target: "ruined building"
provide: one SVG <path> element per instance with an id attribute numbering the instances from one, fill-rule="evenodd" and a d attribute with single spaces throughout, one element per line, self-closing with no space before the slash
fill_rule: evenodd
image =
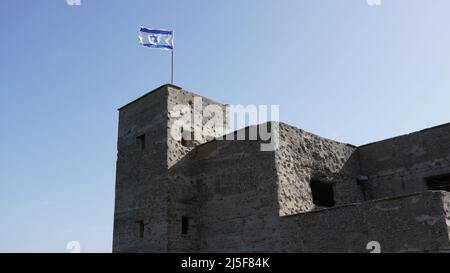
<path id="1" fill-rule="evenodd" d="M 280 142 L 275 150 L 261 151 L 262 139 L 233 141 L 217 139 L 191 140 L 192 130 L 181 131 L 179 140 L 171 134 L 177 115 L 172 114 L 177 105 L 191 105 L 196 95 L 173 85 L 165 85 L 120 108 L 113 252 L 368 252 L 367 243 L 375 241 L 380 244 L 382 252 L 444 252 L 450 250 L 450 123 L 440 126 L 358 147 L 323 138 L 286 124 L 275 122 L 264 124 L 272 133 L 276 127 Z M 204 98 L 201 107 L 184 114 L 193 115 L 213 104 L 220 106 L 227 118 L 227 106 Z M 248 127 L 239 131 L 247 134 L 253 127 Z M 227 119 L 222 126 L 228 127 Z M 215 128 L 209 128 L 213 135 Z"/>

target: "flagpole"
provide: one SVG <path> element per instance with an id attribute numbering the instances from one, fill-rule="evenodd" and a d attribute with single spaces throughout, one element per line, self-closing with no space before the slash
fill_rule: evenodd
<path id="1" fill-rule="evenodd" d="M 173 41 L 174 37 L 174 33 L 172 30 L 172 42 L 171 63 L 171 83 L 173 86 L 174 82 L 174 45 Z"/>
<path id="2" fill-rule="evenodd" d="M 171 57 L 171 83 L 173 86 L 174 81 L 173 83 L 174 75 L 174 48 L 172 48 Z"/>

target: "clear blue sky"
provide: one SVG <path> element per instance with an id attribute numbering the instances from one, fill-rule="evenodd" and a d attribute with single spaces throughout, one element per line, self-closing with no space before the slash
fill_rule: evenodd
<path id="1" fill-rule="evenodd" d="M 176 85 L 228 104 L 279 104 L 282 121 L 326 137 L 358 145 L 444 123 L 450 122 L 450 15 L 450 0 L 382 0 L 382 6 L 368 6 L 365 0 L 288 0 L 156 1 L 82 0 L 82 6 L 68 6 L 65 0 L 30 1 L 26 0 L 2 1 L 0 13 L 0 171 L 0 251 L 36 251 L 65 252 L 66 242 L 76 240 L 81 243 L 83 252 L 111 252 L 112 237 L 118 107 L 170 80 L 170 53 L 140 47 L 137 38 L 139 26 L 170 29 L 176 32 Z"/>

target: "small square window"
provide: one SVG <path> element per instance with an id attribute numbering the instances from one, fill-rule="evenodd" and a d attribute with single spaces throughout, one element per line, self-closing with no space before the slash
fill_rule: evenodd
<path id="1" fill-rule="evenodd" d="M 335 204 L 333 186 L 331 183 L 327 183 L 317 180 L 313 179 L 310 183 L 311 193 L 312 191 L 313 202 L 316 206 L 323 207 L 333 207 Z"/>
<path id="2" fill-rule="evenodd" d="M 190 220 L 188 217 L 183 216 L 182 218 L 181 225 L 181 234 L 185 235 L 188 234 L 189 230 L 189 226 Z"/>
<path id="3" fill-rule="evenodd" d="M 138 135 L 137 139 L 140 149 L 143 150 L 146 148 L 146 135 L 144 134 L 139 136 Z"/>
<path id="4" fill-rule="evenodd" d="M 425 178 L 429 190 L 443 191 L 447 191 L 450 192 L 450 174 L 444 174 L 442 175 L 433 176 L 426 178 Z"/>
<path id="5" fill-rule="evenodd" d="M 145 224 L 143 220 L 139 220 L 141 221 L 136 221 L 138 232 L 138 237 L 140 238 L 144 238 L 145 228 Z"/>

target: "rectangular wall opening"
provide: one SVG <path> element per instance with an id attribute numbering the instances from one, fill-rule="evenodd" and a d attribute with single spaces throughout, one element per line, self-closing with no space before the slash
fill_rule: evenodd
<path id="1" fill-rule="evenodd" d="M 445 174 L 441 175 L 438 175 L 425 178 L 429 190 L 433 190 L 446 191 L 450 192 L 450 174 Z"/>
<path id="2" fill-rule="evenodd" d="M 144 150 L 146 147 L 146 135 L 144 134 L 139 136 L 138 135 L 137 140 L 138 144 L 141 150 Z"/>
<path id="3" fill-rule="evenodd" d="M 330 183 L 326 183 L 322 181 L 314 179 L 312 179 L 310 183 L 311 193 L 312 191 L 313 202 L 316 206 L 323 207 L 332 207 L 335 205 L 334 194 L 333 185 Z"/>
<path id="4" fill-rule="evenodd" d="M 139 220 L 141 221 L 136 221 L 136 223 L 138 231 L 138 237 L 140 238 L 144 238 L 145 228 L 145 224 L 143 220 Z"/>
<path id="5" fill-rule="evenodd" d="M 185 235 L 188 234 L 189 230 L 189 225 L 190 219 L 187 217 L 183 216 L 182 218 L 181 225 L 181 234 Z"/>

